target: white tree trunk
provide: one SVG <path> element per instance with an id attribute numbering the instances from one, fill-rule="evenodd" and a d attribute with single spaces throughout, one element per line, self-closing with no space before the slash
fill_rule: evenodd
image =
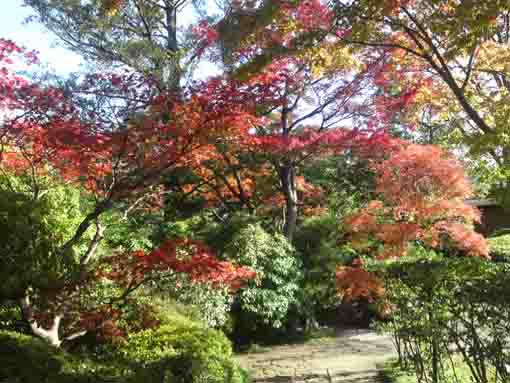
<path id="1" fill-rule="evenodd" d="M 52 326 L 48 329 L 46 329 L 40 325 L 34 317 L 32 308 L 29 300 L 28 293 L 25 297 L 20 300 L 20 304 L 23 315 L 25 319 L 28 322 L 31 329 L 34 334 L 35 335 L 46 341 L 53 346 L 59 348 L 62 342 L 59 336 L 59 329 L 62 318 L 62 315 L 58 314 L 53 318 L 53 322 Z"/>

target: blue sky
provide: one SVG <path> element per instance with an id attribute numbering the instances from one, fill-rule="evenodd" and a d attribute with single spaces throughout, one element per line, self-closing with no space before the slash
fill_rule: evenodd
<path id="1" fill-rule="evenodd" d="M 48 63 L 49 67 L 60 73 L 65 73 L 78 70 L 80 65 L 81 60 L 79 56 L 57 45 L 56 39 L 40 25 L 36 23 L 23 24 L 24 19 L 31 15 L 30 9 L 22 6 L 22 0 L 3 0 L 0 15 L 0 37 L 10 39 L 23 46 L 29 49 L 34 49 L 40 52 L 39 57 L 43 63 Z"/>
<path id="2" fill-rule="evenodd" d="M 0 14 L 0 37 L 10 39 L 19 44 L 31 50 L 36 49 L 39 53 L 39 58 L 42 63 L 47 64 L 49 68 L 61 74 L 78 71 L 82 60 L 78 55 L 62 47 L 54 36 L 41 25 L 35 22 L 28 23 L 24 23 L 25 19 L 32 14 L 31 10 L 27 7 L 23 7 L 23 0 L 0 0 L 2 3 L 2 8 Z M 201 63 L 200 68 L 197 72 L 199 77 L 206 77 L 208 74 L 215 73 L 215 68 L 209 63 Z M 180 21 L 184 23 L 188 23 L 195 20 L 194 12 L 190 6 L 181 14 Z"/>

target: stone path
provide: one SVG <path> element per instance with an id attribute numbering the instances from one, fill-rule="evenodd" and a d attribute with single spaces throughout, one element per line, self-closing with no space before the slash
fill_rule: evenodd
<path id="1" fill-rule="evenodd" d="M 394 348 L 389 337 L 378 335 L 370 330 L 344 330 L 335 337 L 313 340 L 304 344 L 281 346 L 274 347 L 265 352 L 246 354 L 237 357 L 239 363 L 245 368 L 250 370 L 257 383 L 328 383 L 332 382 L 355 383 L 373 383 L 378 382 L 378 375 L 377 366 L 395 355 Z"/>

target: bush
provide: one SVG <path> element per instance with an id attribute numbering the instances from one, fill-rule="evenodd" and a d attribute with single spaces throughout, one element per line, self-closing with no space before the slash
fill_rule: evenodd
<path id="1" fill-rule="evenodd" d="M 210 283 L 197 283 L 190 280 L 189 276 L 180 274 L 174 274 L 159 286 L 158 294 L 171 300 L 186 308 L 190 317 L 213 328 L 221 328 L 227 324 L 230 318 L 230 310 L 233 298 L 230 290 L 228 286 L 221 286 Z"/>
<path id="2" fill-rule="evenodd" d="M 21 383 L 142 383 L 152 382 L 173 383 L 243 383 L 248 381 L 248 375 L 233 362 L 231 346 L 225 336 L 219 331 L 204 328 L 185 319 L 178 319 L 171 325 L 165 325 L 155 330 L 145 330 L 129 337 L 126 342 L 116 346 L 107 346 L 100 357 L 94 357 L 90 354 L 73 354 L 53 348 L 43 341 L 28 335 L 6 331 L 0 331 L 0 382 Z"/>
<path id="3" fill-rule="evenodd" d="M 135 364 L 137 370 L 151 370 L 153 377 L 158 376 L 161 382 L 166 378 L 171 382 L 182 383 L 240 383 L 246 380 L 246 374 L 232 362 L 232 350 L 228 339 L 219 331 L 203 327 L 188 321 L 187 323 L 175 323 L 171 325 L 165 325 L 155 330 L 146 330 L 129 337 L 126 343 L 117 350 L 120 355 L 131 363 Z"/>
<path id="4" fill-rule="evenodd" d="M 503 262 L 510 263 L 510 234 L 505 234 L 507 235 L 502 235 L 490 238 L 488 240 L 490 250 L 490 254 L 493 260 L 497 262 Z"/>
<path id="5" fill-rule="evenodd" d="M 241 335 L 248 336 L 257 329 L 270 327 L 281 328 L 287 320 L 287 315 L 292 308 L 298 305 L 298 295 L 302 278 L 300 263 L 291 244 L 282 236 L 278 234 L 272 235 L 267 232 L 258 224 L 252 224 L 242 229 L 227 246 L 226 253 L 229 259 L 240 265 L 249 267 L 258 273 L 256 279 L 250 282 L 236 294 L 233 311 L 235 331 Z"/>
<path id="6" fill-rule="evenodd" d="M 468 367 L 470 374 L 469 381 L 480 383 L 509 381 L 510 374 L 506 366 L 510 360 L 510 354 L 505 340 L 510 332 L 510 277 L 508 265 L 500 265 L 475 258 L 445 259 L 430 259 L 426 260 L 394 263 L 385 269 L 388 297 L 393 307 L 392 320 L 386 326 L 393 336 L 401 365 L 414 368 L 419 382 L 446 382 L 448 373 L 459 365 Z M 459 362 L 454 363 L 451 348 L 452 344 L 456 349 Z"/>
<path id="7" fill-rule="evenodd" d="M 6 331 L 0 331 L 0 353 L 1 357 L 0 366 L 0 381 L 16 382 L 39 383 L 48 382 L 59 373 L 62 368 L 62 361 L 59 355 L 48 347 L 44 342 L 27 335 Z"/>
<path id="8" fill-rule="evenodd" d="M 56 349 L 41 340 L 28 335 L 7 331 L 0 331 L 0 382 L 18 383 L 101 383 L 105 382 L 116 383 L 135 383 L 135 375 L 128 369 L 114 363 L 103 363 L 89 358 L 83 355 L 72 355 L 62 350 Z"/>
<path id="9" fill-rule="evenodd" d="M 25 332 L 29 332 L 30 330 L 26 322 L 22 319 L 20 310 L 19 306 L 9 301 L 4 303 L 0 304 L 0 330 L 6 330 L 19 332 L 23 333 Z"/>

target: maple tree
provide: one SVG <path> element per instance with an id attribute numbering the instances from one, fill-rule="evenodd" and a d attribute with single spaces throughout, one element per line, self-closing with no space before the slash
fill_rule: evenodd
<path id="1" fill-rule="evenodd" d="M 436 146 L 411 144 L 406 142 L 400 142 L 397 148 L 384 159 L 375 162 L 374 167 L 376 174 L 376 192 L 380 196 L 380 200 L 372 200 L 362 210 L 346 219 L 351 235 L 351 245 L 363 254 L 367 254 L 378 259 L 390 259 L 405 256 L 412 245 L 418 242 L 426 247 L 442 250 L 450 248 L 458 249 L 462 253 L 467 255 L 488 258 L 489 254 L 488 246 L 483 236 L 474 231 L 472 224 L 480 220 L 480 211 L 464 202 L 473 193 L 462 166 L 456 159 Z M 378 290 L 377 278 L 362 268 L 362 263 L 358 263 L 355 267 L 342 267 L 337 274 L 340 287 L 345 290 L 348 297 L 362 296 L 372 298 L 382 296 L 382 290 Z"/>
<path id="2" fill-rule="evenodd" d="M 52 287 L 34 286 L 34 280 L 29 280 L 9 298 L 19 301 L 24 316 L 35 334 L 58 346 L 62 340 L 59 331 L 60 325 L 81 286 L 92 282 L 100 245 L 105 235 L 105 228 L 100 219 L 109 211 L 119 210 L 126 216 L 143 207 L 150 208 L 162 190 L 159 186 L 166 175 L 178 166 L 197 167 L 204 160 L 216 154 L 211 142 L 244 124 L 244 112 L 229 105 L 223 110 L 220 103 L 213 105 L 198 95 L 190 93 L 188 99 L 178 101 L 146 91 L 155 83 L 135 75 L 105 74 L 87 77 L 81 90 L 91 92 L 97 89 L 97 83 L 108 82 L 113 89 L 130 97 L 145 95 L 142 103 L 137 105 L 139 115 L 111 128 L 110 119 L 102 119 L 100 110 L 83 117 L 84 111 L 73 104 L 74 99 L 58 88 L 42 87 L 15 73 L 12 68 L 18 60 L 34 61 L 34 54 L 24 50 L 7 40 L 0 40 L 0 60 L 2 67 L 0 104 L 4 113 L 1 129 L 2 147 L 0 169 L 4 175 L 2 187 L 16 194 L 24 193 L 29 215 L 45 196 L 48 191 L 41 180 L 45 178 L 82 188 L 89 201 L 82 218 L 57 246 L 49 250 L 51 256 L 65 259 L 74 266 L 62 274 Z M 195 280 L 219 281 L 234 285 L 244 278 L 250 278 L 250 273 L 227 263 L 215 262 L 206 250 L 193 245 L 197 254 L 188 261 L 175 258 L 175 249 L 168 243 L 143 258 L 145 267 L 140 269 L 140 262 L 133 265 L 132 273 L 149 272 L 155 269 L 187 273 Z M 45 321 L 39 319 L 35 309 L 42 306 L 46 297 L 50 308 L 45 312 L 51 317 Z M 19 190 L 12 189 L 11 177 L 21 177 L 28 180 Z M 84 332 L 79 331 L 66 337 L 72 338 Z M 46 256 L 42 253 L 34 256 L 37 265 L 37 256 Z M 111 110 L 102 112 L 108 116 Z M 53 291 L 48 295 L 45 290 Z"/>
<path id="3" fill-rule="evenodd" d="M 219 201 L 228 208 L 232 201 L 253 212 L 255 206 L 263 206 L 258 210 L 276 215 L 279 209 L 283 210 L 283 233 L 291 241 L 296 229 L 300 212 L 316 212 L 321 202 L 321 190 L 307 182 L 300 172 L 301 168 L 319 158 L 362 145 L 384 145 L 386 137 L 374 120 L 367 121 L 374 104 L 359 104 L 355 95 L 368 90 L 378 67 L 360 68 L 349 51 L 338 45 L 339 39 L 331 33 L 331 40 L 319 42 L 318 46 L 299 49 L 301 36 L 317 28 L 333 28 L 331 11 L 325 2 L 313 1 L 296 3 L 281 3 L 264 2 L 258 5 L 241 2 L 232 3 L 230 10 L 221 21 L 215 24 L 200 23 L 198 33 L 204 37 L 199 53 L 212 59 L 218 56 L 218 46 L 228 72 L 223 81 L 228 81 L 228 92 L 234 92 L 233 102 L 242 101 L 257 119 L 244 134 L 235 138 L 221 141 L 223 159 L 204 164 L 196 181 L 183 186 L 183 193 L 207 193 L 210 204 Z M 350 129 L 343 127 L 344 121 L 353 121 L 360 127 Z"/>
<path id="4" fill-rule="evenodd" d="M 401 110 L 400 117 L 401 123 L 418 126 L 428 133 L 430 137 L 445 137 L 447 144 L 468 147 L 479 176 L 491 185 L 495 195 L 504 201 L 508 195 L 509 144 L 507 132 L 508 64 L 508 17 L 510 6 L 508 1 L 494 1 L 486 2 L 447 0 L 441 1 L 419 0 L 393 1 L 361 1 L 338 2 L 335 6 L 336 24 L 345 29 L 344 42 L 355 49 L 368 50 L 375 56 L 384 57 L 387 72 L 381 80 L 384 104 L 407 97 L 412 97 L 409 107 Z"/>
<path id="5" fill-rule="evenodd" d="M 485 42 L 487 29 L 493 28 L 492 7 L 472 6 L 486 22 L 482 29 L 465 32 L 463 27 L 475 25 L 469 15 L 443 30 L 439 27 L 459 9 L 456 2 L 398 1 L 362 1 L 329 3 L 321 1 L 233 1 L 221 21 L 203 20 L 190 29 L 190 45 L 181 50 L 177 41 L 176 16 L 186 1 L 96 1 L 80 9 L 76 4 L 60 0 L 25 0 L 68 45 L 103 63 L 118 64 L 114 72 L 87 74 L 71 90 L 34 83 L 14 72 L 12 60 L 35 61 L 35 56 L 6 40 L 0 40 L 0 106 L 6 115 L 0 128 L 1 152 L 0 170 L 10 177 L 24 177 L 29 210 L 47 194 L 43 179 L 75 187 L 86 199 L 80 220 L 48 253 L 66 258 L 71 266 L 51 289 L 28 282 L 15 295 L 34 332 L 58 346 L 62 341 L 61 322 L 66 326 L 67 339 L 101 327 L 105 338 L 120 336 L 125 331 L 116 324 L 124 313 L 111 302 L 126 300 L 137 288 L 166 274 L 185 273 L 195 282 L 230 285 L 233 289 L 254 276 L 250 270 L 219 261 L 201 241 L 176 238 L 156 244 L 152 250 L 136 251 L 121 249 L 105 256 L 100 248 L 108 234 L 105 217 L 114 210 L 123 220 L 145 211 L 161 212 L 172 198 L 200 197 L 217 212 L 245 209 L 253 215 L 283 220 L 281 231 L 291 242 L 302 215 L 319 213 L 324 200 L 323 190 L 305 178 L 303 169 L 316 161 L 346 152 L 371 159 L 376 177 L 376 193 L 381 196 L 348 220 L 353 246 L 373 257 L 390 258 L 405 255 L 412 243 L 440 249 L 450 246 L 465 254 L 487 257 L 485 240 L 466 226 L 480 218 L 477 211 L 462 201 L 472 193 L 459 163 L 437 147 L 416 145 L 389 139 L 390 128 L 426 123 L 420 117 L 426 108 L 434 120 L 454 115 L 475 125 L 464 132 L 466 138 L 492 137 L 480 148 L 505 164 L 505 143 L 491 140 L 500 136 L 504 112 L 494 122 L 482 112 L 482 95 L 473 93 L 489 75 L 478 67 L 479 50 L 458 43 L 456 36 Z M 385 294 L 380 281 L 359 263 L 338 270 L 337 281 L 347 297 L 379 298 Z M 189 54 L 192 60 L 207 58 L 222 66 L 222 75 L 182 84 L 183 54 Z M 99 303 L 86 301 L 91 288 L 104 283 L 113 284 L 115 293 Z M 428 33 L 452 40 L 452 49 L 441 46 Z M 157 322 L 146 309 L 143 321 L 150 327 Z M 444 107 L 451 91 L 458 102 L 453 106 Z M 452 67 L 458 62 L 470 62 L 464 71 Z M 491 82 L 505 81 L 500 72 Z M 428 32 L 420 27 L 433 23 Z M 140 61 L 138 47 L 146 56 Z"/>
<path id="6" fill-rule="evenodd" d="M 385 136 L 378 131 L 381 126 L 375 103 L 359 102 L 359 93 L 370 92 L 374 77 L 383 67 L 379 65 L 362 66 L 349 49 L 345 48 L 340 38 L 342 31 L 335 27 L 333 9 L 325 2 L 316 0 L 303 2 L 230 2 L 221 20 L 217 22 L 205 19 L 192 28 L 194 47 L 189 53 L 195 58 L 206 57 L 225 66 L 226 73 L 200 84 L 195 91 L 201 98 L 238 108 L 253 116 L 238 133 L 218 140 L 216 147 L 217 157 L 203 162 L 201 167 L 191 174 L 187 181 L 169 185 L 184 198 L 200 196 L 209 205 L 228 210 L 239 207 L 267 215 L 278 216 L 283 209 L 283 233 L 291 240 L 296 229 L 300 212 L 313 213 L 321 208 L 321 190 L 307 183 L 299 169 L 315 159 L 359 145 L 361 141 L 371 139 L 371 145 L 382 144 Z M 31 3 L 44 22 L 60 36 L 75 33 L 63 30 L 62 16 L 72 10 L 74 6 L 58 2 L 51 6 L 40 0 Z M 137 2 L 123 1 L 107 1 L 100 5 L 114 15 L 108 22 L 108 29 L 122 28 L 126 20 L 134 18 L 137 24 L 145 12 L 134 12 Z M 101 40 L 117 55 L 122 55 L 123 50 L 109 43 L 108 37 L 83 34 L 79 17 L 70 21 L 80 27 L 80 37 L 74 47 L 81 47 L 92 37 L 92 48 Z M 150 1 L 144 6 L 156 8 L 149 21 L 159 20 L 161 10 L 178 3 Z M 353 122 L 357 129 L 343 129 L 348 122 Z M 147 36 L 143 36 L 132 41 L 146 40 Z M 168 53 L 175 55 L 175 46 Z M 149 28 L 155 34 L 158 28 Z M 105 54 L 96 50 L 99 57 Z M 178 2 L 180 8 L 185 2 Z"/>

